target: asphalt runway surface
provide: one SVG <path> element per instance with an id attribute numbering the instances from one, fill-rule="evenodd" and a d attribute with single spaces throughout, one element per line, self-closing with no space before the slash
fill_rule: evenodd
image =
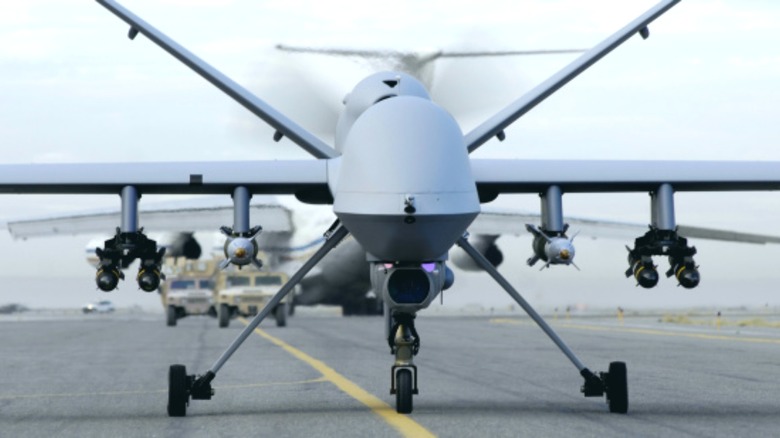
<path id="1" fill-rule="evenodd" d="M 215 380 L 216 396 L 210 401 L 192 401 L 184 418 L 169 418 L 166 412 L 168 366 L 175 363 L 186 364 L 188 373 L 205 373 L 245 325 L 234 319 L 228 329 L 218 329 L 216 319 L 201 316 L 181 320 L 176 328 L 165 327 L 163 314 L 119 313 L 106 315 L 29 315 L 0 317 L 0 436 L 281 436 L 441 436 L 448 437 L 503 436 L 590 437 L 661 436 L 776 436 L 780 426 L 780 328 L 761 328 L 697 326 L 662 323 L 655 317 L 626 319 L 622 324 L 612 317 L 549 320 L 558 333 L 593 371 L 605 371 L 611 360 L 625 361 L 628 366 L 630 406 L 628 415 L 610 414 L 603 398 L 584 398 L 579 391 L 582 380 L 576 369 L 535 325 L 520 316 L 419 316 L 417 325 L 423 345 L 418 356 L 420 394 L 414 398 L 414 414 L 397 415 L 389 388 L 391 357 L 385 339 L 382 318 L 297 313 L 284 329 L 265 322 L 223 368 Z"/>

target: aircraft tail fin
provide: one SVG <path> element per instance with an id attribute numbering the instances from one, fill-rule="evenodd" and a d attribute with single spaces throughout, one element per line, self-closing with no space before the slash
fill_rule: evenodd
<path id="1" fill-rule="evenodd" d="M 422 81 L 430 90 L 433 80 L 433 67 L 435 61 L 446 58 L 455 59 L 514 56 L 545 55 L 551 55 L 581 53 L 587 49 L 552 49 L 530 50 L 469 50 L 455 51 L 439 50 L 417 51 L 403 51 L 372 49 L 356 49 L 328 47 L 311 47 L 277 44 L 276 49 L 287 53 L 308 54 L 361 59 L 366 61 L 376 69 L 398 71 L 412 75 Z"/>

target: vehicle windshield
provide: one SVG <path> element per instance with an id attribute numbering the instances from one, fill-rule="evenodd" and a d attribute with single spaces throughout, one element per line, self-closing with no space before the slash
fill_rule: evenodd
<path id="1" fill-rule="evenodd" d="M 212 280 L 208 279 L 201 279 L 199 283 L 201 289 L 212 289 L 214 288 L 214 284 Z"/>
<path id="2" fill-rule="evenodd" d="M 226 278 L 226 287 L 249 286 L 250 286 L 250 278 L 245 276 L 230 276 Z"/>
<path id="3" fill-rule="evenodd" d="M 173 289 L 194 289 L 196 288 L 196 284 L 195 280 L 172 280 L 170 284 L 170 288 Z"/>
<path id="4" fill-rule="evenodd" d="M 255 278 L 255 286 L 271 286 L 282 285 L 282 278 L 279 276 L 260 276 Z"/>

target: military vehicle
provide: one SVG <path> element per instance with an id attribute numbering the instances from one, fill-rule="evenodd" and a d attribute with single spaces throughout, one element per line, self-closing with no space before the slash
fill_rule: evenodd
<path id="1" fill-rule="evenodd" d="M 287 275 L 281 272 L 266 272 L 251 269 L 220 271 L 216 276 L 214 305 L 220 328 L 228 327 L 231 318 L 242 316 L 247 317 L 256 315 L 282 286 L 288 279 Z M 290 306 L 288 296 L 272 310 L 278 327 L 285 327 L 286 319 Z"/>
<path id="2" fill-rule="evenodd" d="M 216 316 L 216 310 L 214 306 L 214 284 L 215 262 L 211 261 L 176 260 L 167 266 L 169 272 L 160 288 L 162 303 L 166 313 L 166 322 L 168 326 L 176 326 L 178 319 L 193 315 L 207 315 Z"/>

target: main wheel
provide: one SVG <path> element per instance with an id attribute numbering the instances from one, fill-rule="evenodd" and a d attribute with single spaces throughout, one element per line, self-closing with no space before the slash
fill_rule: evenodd
<path id="1" fill-rule="evenodd" d="M 275 309 L 274 313 L 277 327 L 286 327 L 286 317 L 288 312 L 287 309 L 287 304 L 281 302 Z"/>
<path id="2" fill-rule="evenodd" d="M 412 372 L 407 369 L 402 369 L 396 372 L 396 409 L 398 413 L 407 414 L 412 412 L 413 408 L 413 391 Z"/>
<path id="3" fill-rule="evenodd" d="M 220 304 L 218 312 L 219 327 L 222 328 L 228 327 L 230 319 L 230 312 L 229 308 L 227 304 Z"/>
<path id="4" fill-rule="evenodd" d="M 186 409 L 188 402 L 187 378 L 185 365 L 171 365 L 169 371 L 169 393 L 167 409 L 168 415 L 172 417 L 181 417 L 186 416 Z"/>
<path id="5" fill-rule="evenodd" d="M 622 362 L 611 362 L 605 383 L 606 389 L 606 397 L 610 412 L 615 413 L 627 413 L 628 409 L 628 396 L 627 373 L 626 363 Z"/>
<path id="6" fill-rule="evenodd" d="M 167 324 L 169 327 L 176 326 L 177 322 L 177 318 L 176 309 L 174 306 L 168 306 L 166 310 Z"/>

